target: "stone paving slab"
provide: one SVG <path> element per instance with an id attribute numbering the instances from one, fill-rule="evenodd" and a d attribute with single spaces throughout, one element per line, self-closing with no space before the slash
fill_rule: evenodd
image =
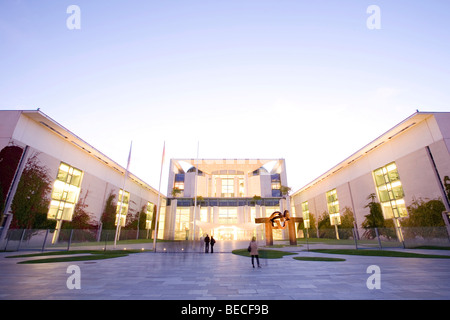
<path id="1" fill-rule="evenodd" d="M 227 253 L 206 254 L 202 253 L 163 253 L 145 252 L 118 258 L 85 262 L 68 262 L 37 264 L 16 264 L 24 258 L 4 258 L 19 253 L 0 253 L 0 300 L 26 300 L 30 299 L 45 300 L 104 300 L 252 300 L 356 300 L 380 299 L 387 300 L 445 300 L 450 299 L 450 259 L 397 258 L 389 257 L 372 257 L 320 254 L 287 247 L 279 250 L 289 250 L 297 252 L 297 256 L 334 257 L 347 259 L 339 262 L 303 261 L 294 260 L 295 255 L 286 256 L 281 259 L 261 259 L 262 268 L 253 269 L 249 258 Z M 68 289 L 66 283 L 69 276 L 66 269 L 71 265 L 80 266 L 81 278 L 81 289 Z M 380 289 L 369 289 L 366 283 L 371 274 L 366 271 L 371 264 L 380 267 Z M 450 254 L 446 251 L 414 250 L 418 252 L 428 254 Z"/>

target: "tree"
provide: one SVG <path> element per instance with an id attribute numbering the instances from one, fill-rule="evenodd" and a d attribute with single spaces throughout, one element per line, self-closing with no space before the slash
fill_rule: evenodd
<path id="1" fill-rule="evenodd" d="M 319 237 L 322 238 L 332 238 L 336 236 L 335 234 L 335 230 L 331 225 L 330 216 L 327 211 L 324 211 L 320 217 L 319 216 L 318 225 Z"/>
<path id="2" fill-rule="evenodd" d="M 444 179 L 444 184 L 446 195 L 448 200 L 450 201 L 450 178 L 447 176 L 445 176 Z"/>
<path id="3" fill-rule="evenodd" d="M 369 209 L 370 214 L 365 215 L 365 219 L 362 224 L 362 226 L 365 230 L 363 235 L 368 238 L 371 239 L 375 238 L 376 236 L 375 228 L 385 227 L 385 221 L 380 203 L 375 201 L 376 197 L 375 193 L 371 193 L 366 199 L 371 201 L 364 207 Z"/>
<path id="4" fill-rule="evenodd" d="M 435 227 L 446 226 L 442 218 L 442 212 L 445 211 L 445 207 L 443 203 L 440 199 L 436 199 L 427 201 L 419 198 L 413 200 L 411 205 L 407 207 L 409 215 L 409 217 L 402 219 L 402 225 L 406 227 Z"/>
<path id="5" fill-rule="evenodd" d="M 367 198 L 367 200 L 372 200 L 364 208 L 369 208 L 370 212 L 368 215 L 365 215 L 365 219 L 362 224 L 362 226 L 365 230 L 363 236 L 369 239 L 373 239 L 376 237 L 376 233 L 375 228 L 378 228 L 379 235 L 383 235 L 389 239 L 395 236 L 393 220 L 385 220 L 380 203 L 375 201 L 376 197 L 375 193 L 371 193 Z"/>
<path id="6" fill-rule="evenodd" d="M 116 228 L 115 224 L 117 205 L 115 199 L 115 195 L 112 190 L 105 203 L 105 206 L 101 217 L 102 225 L 104 230 L 112 230 Z"/>
<path id="7" fill-rule="evenodd" d="M 291 190 L 291 188 L 286 186 L 281 186 L 280 189 L 281 194 L 283 198 L 286 198 L 289 194 Z"/>
<path id="8" fill-rule="evenodd" d="M 88 206 L 86 203 L 86 198 L 88 197 L 89 191 L 87 191 L 83 198 L 78 201 L 75 206 L 74 211 L 72 218 L 72 221 L 67 221 L 62 224 L 62 229 L 95 229 L 96 225 L 92 223 L 92 218 L 90 214 L 86 210 Z"/>
<path id="9" fill-rule="evenodd" d="M 446 225 L 442 218 L 442 212 L 445 211 L 445 207 L 443 203 L 440 199 L 425 201 L 422 199 L 414 199 L 411 205 L 407 207 L 409 216 L 402 219 L 402 225 L 406 228 L 403 228 L 405 234 L 408 238 L 421 237 L 425 238 L 430 237 L 445 238 L 448 236 L 445 231 L 445 228 L 440 228 Z"/>
<path id="10" fill-rule="evenodd" d="M 7 146 L 0 151 L 0 214 L 2 214 L 4 209 L 7 194 L 12 183 L 15 173 L 20 161 L 23 152 L 23 148 L 16 146 Z"/>
<path id="11" fill-rule="evenodd" d="M 52 189 L 52 185 L 48 172 L 48 168 L 40 165 L 37 152 L 28 159 L 23 171 L 13 200 L 11 206 L 13 217 L 11 224 L 11 228 L 42 229 L 47 229 L 54 228 L 56 223 L 54 220 L 46 220 L 50 202 L 49 195 Z"/>
<path id="12" fill-rule="evenodd" d="M 352 230 L 354 226 L 354 215 L 352 211 L 349 207 L 344 207 L 342 211 L 341 218 L 341 223 L 338 230 L 339 232 L 339 238 L 342 239 L 347 239 L 353 236 Z"/>
<path id="13" fill-rule="evenodd" d="M 171 193 L 174 198 L 178 196 L 178 195 L 182 193 L 182 190 L 176 187 L 173 188 Z"/>
<path id="14" fill-rule="evenodd" d="M 258 205 L 260 204 L 262 199 L 261 196 L 255 195 L 252 198 L 251 203 L 255 205 L 258 204 Z"/>

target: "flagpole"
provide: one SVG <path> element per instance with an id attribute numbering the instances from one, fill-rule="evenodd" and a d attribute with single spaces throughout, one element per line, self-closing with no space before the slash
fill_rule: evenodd
<path id="1" fill-rule="evenodd" d="M 160 202 L 161 194 L 160 192 L 162 175 L 164 161 L 165 153 L 165 142 L 164 140 L 162 159 L 161 164 L 160 177 L 158 191 L 157 211 L 155 226 L 154 236 L 153 243 L 153 251 L 156 252 L 156 242 L 159 225 L 160 206 Z"/>
<path id="2" fill-rule="evenodd" d="M 131 141 L 128 159 L 127 162 L 127 167 L 124 176 L 123 186 L 122 191 L 122 195 L 119 208 L 118 217 L 114 241 L 114 249 L 116 248 L 117 240 L 120 228 L 122 211 L 123 203 L 125 195 L 125 187 L 128 174 L 131 156 L 132 146 L 132 141 Z M 119 195 L 120 197 L 120 193 L 119 191 Z"/>

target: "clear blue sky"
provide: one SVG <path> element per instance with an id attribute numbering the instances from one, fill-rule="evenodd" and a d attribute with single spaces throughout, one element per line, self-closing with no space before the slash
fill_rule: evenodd
<path id="1" fill-rule="evenodd" d="M 449 0 L 433 1 L 277 0 L 65 1 L 0 0 L 0 109 L 34 109 L 38 108 L 125 167 L 131 139 L 133 143 L 131 171 L 157 189 L 163 141 L 167 143 L 162 192 L 166 193 L 168 158 L 195 158 L 200 142 L 200 158 L 286 158 L 288 183 L 295 191 L 419 109 L 423 111 L 450 111 L 450 4 Z M 66 25 L 68 5 L 77 4 L 81 10 L 79 30 L 69 30 Z M 367 29 L 366 20 L 371 16 L 366 11 L 370 5 L 379 5 L 381 29 Z"/>

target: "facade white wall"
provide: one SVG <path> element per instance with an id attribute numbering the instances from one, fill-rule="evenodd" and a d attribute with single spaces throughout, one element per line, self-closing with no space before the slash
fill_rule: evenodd
<path id="1" fill-rule="evenodd" d="M 294 193 L 291 200 L 294 204 L 297 213 L 301 213 L 301 202 L 308 201 L 309 211 L 317 217 L 327 211 L 326 192 L 332 189 L 336 188 L 341 210 L 345 207 L 351 208 L 355 215 L 356 222 L 360 226 L 369 210 L 364 206 L 370 201 L 366 198 L 372 193 L 376 193 L 375 183 L 372 175 L 373 171 L 392 162 L 396 163 L 405 196 L 406 205 L 410 205 L 413 200 L 420 198 L 424 200 L 442 198 L 441 187 L 437 178 L 433 164 L 426 148 L 429 147 L 442 181 L 445 175 L 450 176 L 450 158 L 448 144 L 450 133 L 450 115 L 446 113 L 430 114 L 426 119 L 418 118 L 415 125 L 390 139 L 384 138 L 384 143 L 350 164 L 344 162 L 332 169 L 329 176 L 321 177 L 307 186 Z M 333 173 L 341 165 L 340 170 Z M 382 137 L 377 143 L 382 142 Z"/>
<path id="2" fill-rule="evenodd" d="M 116 195 L 117 202 L 119 190 L 123 187 L 124 179 L 124 169 L 115 164 L 117 170 L 101 161 L 34 120 L 28 117 L 20 111 L 2 111 L 0 122 L 0 142 L 2 148 L 11 142 L 24 148 L 27 144 L 30 148 L 28 157 L 38 153 L 38 158 L 42 165 L 48 168 L 50 179 L 56 179 L 57 174 L 60 163 L 64 162 L 83 171 L 80 199 L 88 193 L 86 199 L 87 209 L 94 221 L 99 221 L 107 198 L 111 192 Z M 149 201 L 157 205 L 158 193 L 152 188 L 141 184 L 128 177 L 124 189 L 130 193 L 129 212 L 137 212 Z"/>

